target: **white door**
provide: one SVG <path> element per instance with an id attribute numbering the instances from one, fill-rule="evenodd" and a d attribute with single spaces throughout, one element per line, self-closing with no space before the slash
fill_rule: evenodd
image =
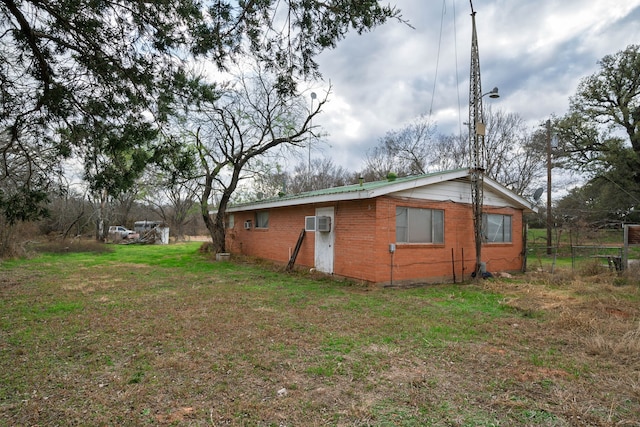
<path id="1" fill-rule="evenodd" d="M 331 227 L 329 232 L 315 231 L 315 267 L 318 271 L 330 274 L 333 274 L 334 260 L 334 247 L 335 235 L 334 208 L 332 207 L 316 208 L 316 217 L 323 216 L 327 216 L 331 218 Z"/>

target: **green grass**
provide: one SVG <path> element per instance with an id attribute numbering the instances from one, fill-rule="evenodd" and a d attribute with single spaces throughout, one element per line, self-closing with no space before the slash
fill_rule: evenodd
<path id="1" fill-rule="evenodd" d="M 579 333 L 565 335 L 565 327 L 553 332 L 547 323 L 556 313 L 505 304 L 508 283 L 487 289 L 484 284 L 438 285 L 409 289 L 381 289 L 333 279 L 315 279 L 248 262 L 215 262 L 198 251 L 198 243 L 162 246 L 108 245 L 109 251 L 59 252 L 50 249 L 29 259 L 4 261 L 0 265 L 0 414 L 0 425 L 211 425 L 226 424 L 237 425 L 569 425 L 571 414 L 554 402 L 558 395 L 593 396 L 583 409 L 599 410 L 615 421 L 625 421 L 638 404 L 620 404 L 621 412 L 611 414 L 610 390 L 592 390 L 597 375 L 612 375 L 609 364 L 605 374 L 585 357 Z M 639 296 L 618 286 L 615 295 L 617 306 L 637 306 Z M 633 403 L 633 392 L 617 386 L 614 391 Z M 515 406 L 509 396 L 522 396 Z M 287 395 L 276 394 L 285 387 Z"/>

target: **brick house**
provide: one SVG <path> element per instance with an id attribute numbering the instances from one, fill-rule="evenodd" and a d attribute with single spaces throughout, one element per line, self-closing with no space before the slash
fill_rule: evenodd
<path id="1" fill-rule="evenodd" d="M 379 284 L 422 282 L 454 282 L 469 278 L 475 267 L 476 258 L 471 199 L 470 173 L 467 168 L 452 171 L 400 178 L 390 181 L 369 182 L 230 206 L 227 210 L 226 246 L 229 252 L 259 257 L 286 264 L 295 250 L 302 230 L 306 231 L 299 248 L 295 265 L 299 267 L 314 268 L 322 272 Z M 531 203 L 491 179 L 485 177 L 483 191 L 484 233 L 485 239 L 481 256 L 489 272 L 522 270 L 523 266 L 523 213 L 532 211 Z"/>

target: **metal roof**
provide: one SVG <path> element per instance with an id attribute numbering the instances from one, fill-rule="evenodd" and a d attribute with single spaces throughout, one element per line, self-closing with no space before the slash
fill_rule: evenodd
<path id="1" fill-rule="evenodd" d="M 346 200 L 369 199 L 396 192 L 429 185 L 435 183 L 468 178 L 470 173 L 468 168 L 441 172 L 437 172 L 419 175 L 395 178 L 394 180 L 387 180 L 361 183 L 306 192 L 293 195 L 287 195 L 227 206 L 227 212 L 236 212 L 307 204 L 332 202 Z M 526 210 L 531 210 L 531 203 L 489 178 L 485 177 L 485 185 L 501 194 Z"/>

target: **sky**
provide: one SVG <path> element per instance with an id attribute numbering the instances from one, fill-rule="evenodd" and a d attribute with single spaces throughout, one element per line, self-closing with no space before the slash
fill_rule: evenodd
<path id="1" fill-rule="evenodd" d="M 331 84 L 329 100 L 314 123 L 326 135 L 312 148 L 312 157 L 330 157 L 337 164 L 351 171 L 362 170 L 367 150 L 377 145 L 386 132 L 401 128 L 422 115 L 428 115 L 442 134 L 459 134 L 468 118 L 471 35 L 472 23 L 470 2 L 466 0 L 398 0 L 389 2 L 398 7 L 411 26 L 393 21 L 362 35 L 352 32 L 333 50 L 322 53 L 318 59 L 323 80 L 313 84 L 310 89 L 322 98 Z M 553 115 L 564 115 L 581 79 L 598 71 L 598 59 L 625 49 L 628 45 L 640 43 L 640 0 L 474 0 L 482 89 L 484 94 L 497 86 L 501 96 L 495 100 L 483 97 L 484 106 L 520 115 L 533 129 Z"/>

